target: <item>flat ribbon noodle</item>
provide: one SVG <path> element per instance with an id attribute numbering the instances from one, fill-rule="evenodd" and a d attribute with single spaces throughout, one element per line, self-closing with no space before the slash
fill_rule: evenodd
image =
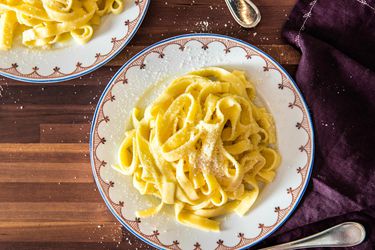
<path id="1" fill-rule="evenodd" d="M 81 1 L 75 0 L 0 0 L 0 49 L 5 50 L 9 50 L 13 42 L 15 30 L 19 25 L 22 29 L 22 42 L 25 46 L 32 47 L 48 47 L 59 42 L 64 41 L 64 37 L 71 36 L 78 44 L 84 44 L 91 40 L 94 32 L 93 25 L 98 25 L 102 16 L 112 13 L 117 14 L 121 13 L 124 7 L 123 0 L 85 0 Z"/>
<path id="2" fill-rule="evenodd" d="M 174 206 L 176 219 L 180 223 L 203 230 L 220 231 L 220 224 L 215 218 L 234 211 L 241 216 L 247 213 L 256 201 L 260 192 L 260 182 L 267 184 L 275 178 L 275 171 L 280 163 L 280 156 L 276 149 L 276 134 L 273 119 L 266 109 L 254 104 L 255 88 L 246 78 L 244 73 L 239 71 L 230 72 L 222 68 L 210 67 L 193 72 L 174 80 L 164 92 L 142 113 L 138 108 L 132 113 L 133 129 L 128 131 L 118 153 L 118 165 L 112 166 L 122 174 L 132 176 L 134 187 L 142 194 L 152 195 L 160 199 L 160 205 L 136 212 L 138 216 L 144 217 L 151 216 L 159 212 L 166 203 Z"/>

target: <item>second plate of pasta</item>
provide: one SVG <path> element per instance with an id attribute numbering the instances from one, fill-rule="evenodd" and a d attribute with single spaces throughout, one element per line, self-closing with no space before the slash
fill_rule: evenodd
<path id="1" fill-rule="evenodd" d="M 56 82 L 68 80 L 89 73 L 106 63 L 122 50 L 133 36 L 139 27 L 146 13 L 150 0 L 137 1 L 133 0 L 85 0 L 81 1 L 69 0 L 10 0 L 4 1 L 0 0 L 0 58 L 0 74 L 17 80 L 31 82 Z"/>
<path id="2" fill-rule="evenodd" d="M 158 248 L 179 249 L 236 249 L 248 247 L 255 244 L 271 234 L 290 216 L 302 196 L 311 173 L 314 147 L 311 120 L 302 96 L 292 80 L 281 66 L 263 52 L 244 42 L 226 36 L 202 34 L 181 36 L 163 41 L 146 49 L 123 66 L 106 88 L 97 106 L 91 132 L 90 149 L 93 172 L 98 188 L 110 210 L 125 227 L 145 242 Z"/>

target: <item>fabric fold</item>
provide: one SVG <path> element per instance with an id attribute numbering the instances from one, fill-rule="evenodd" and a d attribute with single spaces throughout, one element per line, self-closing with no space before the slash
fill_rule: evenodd
<path id="1" fill-rule="evenodd" d="M 298 86 L 301 90 L 311 111 L 315 130 L 316 152 L 312 177 L 303 199 L 292 216 L 288 220 L 276 233 L 257 247 L 267 246 L 297 239 L 346 221 L 358 221 L 366 227 L 367 237 L 364 243 L 351 249 L 375 249 L 375 97 L 375 0 L 343 0 L 337 1 L 315 0 L 301 0 L 297 3 L 283 29 L 283 38 L 301 52 L 301 58 L 295 78 Z"/>

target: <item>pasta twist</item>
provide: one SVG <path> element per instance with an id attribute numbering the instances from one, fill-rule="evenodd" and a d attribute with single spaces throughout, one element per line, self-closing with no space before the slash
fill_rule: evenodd
<path id="1" fill-rule="evenodd" d="M 148 106 L 143 114 L 136 108 L 132 115 L 133 129 L 127 131 L 118 153 L 118 165 L 112 166 L 123 174 L 132 176 L 134 187 L 143 195 L 152 195 L 158 197 L 161 201 L 159 206 L 136 212 L 138 216 L 145 217 L 157 214 L 165 204 L 174 204 L 176 220 L 180 223 L 205 230 L 220 231 L 220 223 L 213 218 L 235 211 L 238 215 L 244 215 L 255 202 L 259 194 L 259 182 L 268 183 L 274 179 L 276 169 L 280 162 L 280 156 L 275 148 L 276 140 L 275 127 L 271 116 L 266 109 L 254 104 L 255 94 L 254 86 L 246 79 L 244 73 L 239 71 L 230 72 L 221 68 L 211 67 L 196 71 L 175 80 L 152 105 Z"/>
<path id="2" fill-rule="evenodd" d="M 0 49 L 5 50 L 9 50 L 12 46 L 14 35 L 18 27 L 22 34 L 22 42 L 25 46 L 32 47 L 47 47 L 65 40 L 67 35 L 72 37 L 78 44 L 84 44 L 91 40 L 94 32 L 93 25 L 99 25 L 101 17 L 110 13 L 117 14 L 121 13 L 124 7 L 123 0 L 22 0 L 0 0 Z"/>

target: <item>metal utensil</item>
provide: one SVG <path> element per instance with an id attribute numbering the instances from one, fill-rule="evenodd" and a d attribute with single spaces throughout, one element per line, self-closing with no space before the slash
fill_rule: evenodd
<path id="1" fill-rule="evenodd" d="M 321 232 L 302 239 L 290 242 L 283 244 L 261 249 L 259 250 L 279 250 L 308 248 L 319 247 L 349 247 L 357 245 L 361 243 L 365 238 L 366 233 L 364 228 L 361 224 L 354 222 L 346 222 L 341 224 L 340 224 Z"/>
<path id="2" fill-rule="evenodd" d="M 225 0 L 228 7 L 232 15 L 238 24 L 245 28 L 252 28 L 256 26 L 260 21 L 261 19 L 261 15 L 259 10 L 254 3 L 250 0 Z"/>

